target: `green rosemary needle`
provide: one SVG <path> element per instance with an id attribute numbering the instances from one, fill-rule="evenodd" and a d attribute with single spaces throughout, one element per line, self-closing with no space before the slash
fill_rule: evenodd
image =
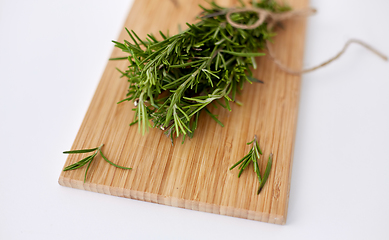
<path id="1" fill-rule="evenodd" d="M 79 154 L 83 153 L 94 152 L 93 154 L 79 161 L 64 168 L 63 171 L 74 170 L 80 168 L 86 164 L 88 163 L 85 173 L 84 178 L 84 183 L 85 183 L 87 175 L 88 170 L 92 162 L 98 153 L 100 153 L 100 154 L 105 161 L 114 166 L 123 169 L 131 170 L 131 168 L 123 167 L 115 164 L 107 159 L 103 154 L 101 150 L 104 144 L 99 145 L 101 146 L 95 148 L 89 149 L 85 149 L 68 151 L 62 152 L 65 154 Z"/>
<path id="2" fill-rule="evenodd" d="M 248 145 L 253 144 L 253 145 L 248 154 L 243 157 L 243 158 L 233 165 L 230 169 L 231 170 L 238 166 L 239 165 L 240 170 L 238 174 L 238 178 L 240 177 L 244 169 L 252 162 L 254 167 L 254 172 L 256 173 L 258 180 L 260 184 L 258 190 L 257 189 L 257 194 L 259 194 L 267 180 L 270 173 L 271 168 L 272 164 L 272 154 L 270 154 L 263 178 L 261 175 L 258 162 L 262 153 L 257 140 L 257 136 L 255 135 L 253 140 L 250 142 L 246 144 Z"/>
<path id="3" fill-rule="evenodd" d="M 272 163 L 273 156 L 272 152 L 269 156 L 269 157 L 266 167 L 264 175 L 259 187 L 257 191 L 257 194 L 261 194 L 260 193 L 268 178 L 270 174 Z"/>
<path id="4" fill-rule="evenodd" d="M 255 57 L 265 55 L 257 50 L 264 50 L 267 41 L 276 34 L 268 29 L 266 22 L 254 29 L 245 29 L 235 28 L 227 21 L 226 16 L 228 9 L 221 7 L 214 2 L 210 2 L 210 8 L 206 8 L 200 5 L 203 11 L 198 17 L 198 22 L 194 24 L 187 23 L 187 29 L 173 36 L 160 32 L 162 41 L 150 33 L 143 41 L 134 31 L 126 29 L 131 41 L 124 40 L 124 43 L 113 41 L 116 47 L 127 53 L 127 57 L 114 58 L 110 60 L 128 60 L 129 64 L 125 71 L 118 70 L 129 82 L 128 96 L 120 102 L 133 101 L 135 108 L 134 120 L 130 125 L 138 123 L 139 130 L 143 135 L 149 127 L 157 127 L 163 130 L 172 139 L 181 135 L 192 137 L 197 126 L 200 113 L 204 110 L 218 123 L 223 126 L 216 116 L 209 111 L 208 105 L 215 101 L 230 111 L 229 102 L 235 102 L 237 93 L 243 88 L 244 83 L 261 82 L 252 76 L 251 67 L 256 68 Z M 246 11 L 231 14 L 230 19 L 237 23 L 250 25 L 258 20 L 258 16 L 255 12 Z M 263 0 L 259 2 L 253 2 L 253 6 L 275 12 L 283 12 L 291 9 L 286 6 L 280 5 L 273 0 Z"/>

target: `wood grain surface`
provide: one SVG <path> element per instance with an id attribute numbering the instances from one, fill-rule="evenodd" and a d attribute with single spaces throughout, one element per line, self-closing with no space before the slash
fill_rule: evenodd
<path id="1" fill-rule="evenodd" d="M 200 115 L 199 125 L 194 137 L 182 144 L 178 138 L 174 146 L 161 130 L 152 129 L 143 137 L 136 126 L 128 127 L 133 118 L 132 102 L 116 103 L 125 97 L 128 86 L 126 79 L 121 79 L 116 67 L 125 70 L 127 61 L 112 61 L 108 63 L 73 145 L 72 149 L 92 148 L 104 143 L 103 152 L 108 159 L 120 165 L 134 168 L 130 170 L 124 170 L 111 166 L 98 156 L 90 166 L 86 183 L 83 182 L 85 167 L 72 171 L 62 172 L 59 179 L 60 185 L 91 191 L 183 208 L 208 212 L 278 224 L 285 224 L 287 215 L 292 162 L 300 89 L 300 77 L 287 74 L 278 69 L 268 57 L 261 57 L 256 60 L 258 67 L 254 75 L 266 83 L 245 84 L 242 94 L 237 98 L 244 106 L 231 105 L 232 112 L 220 107 L 214 110 L 226 127 L 219 125 L 206 114 Z M 144 38 L 147 33 L 156 33 L 160 30 L 176 33 L 178 24 L 185 27 L 185 22 L 195 22 L 195 17 L 200 11 L 198 4 L 208 4 L 204 1 L 192 0 L 171 1 L 167 0 L 135 0 L 124 27 L 132 29 Z M 274 41 L 274 52 L 281 61 L 292 68 L 297 69 L 302 68 L 306 19 L 301 18 L 286 21 Z M 251 148 L 245 144 L 252 140 L 256 133 L 264 154 L 259 163 L 263 174 L 269 153 L 274 153 L 273 164 L 268 181 L 260 195 L 255 194 L 259 184 L 251 165 L 238 179 L 238 169 L 228 170 L 235 162 L 243 157 Z M 296 9 L 308 7 L 308 0 L 289 0 L 289 4 Z M 65 166 L 80 160 L 89 154 L 69 155 Z M 236 6 L 239 1 L 217 1 L 222 6 Z M 118 57 L 124 54 L 115 48 L 111 57 Z M 128 39 L 123 27 L 119 40 Z"/>

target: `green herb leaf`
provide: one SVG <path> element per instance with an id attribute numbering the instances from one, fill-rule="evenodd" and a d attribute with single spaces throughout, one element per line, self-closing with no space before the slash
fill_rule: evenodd
<path id="1" fill-rule="evenodd" d="M 129 170 L 133 169 L 131 168 L 120 166 L 116 164 L 115 164 L 107 159 L 103 154 L 101 150 L 99 151 L 101 156 L 102 156 L 105 161 L 114 166 L 118 168 Z"/>
<path id="2" fill-rule="evenodd" d="M 224 127 L 224 124 L 218 120 L 217 116 L 213 114 L 206 108 L 205 107 L 206 114 L 207 112 L 209 116 L 210 115 L 212 119 L 214 119 L 220 126 Z"/>
<path id="3" fill-rule="evenodd" d="M 252 57 L 263 56 L 266 54 L 264 53 L 252 53 L 238 52 L 234 52 L 225 50 L 221 50 L 221 51 L 235 56 L 246 57 Z"/>
<path id="4" fill-rule="evenodd" d="M 129 58 L 127 57 L 120 57 L 116 58 L 109 58 L 109 60 L 125 60 Z"/>
<path id="5" fill-rule="evenodd" d="M 73 164 L 66 167 L 65 167 L 63 171 L 65 171 L 77 169 L 83 166 L 87 163 L 92 160 L 93 156 L 92 158 L 93 154 L 92 156 L 89 156 Z"/>
<path id="6" fill-rule="evenodd" d="M 257 192 L 257 194 L 261 194 L 260 193 L 268 178 L 270 174 L 272 163 L 273 154 L 270 154 L 267 165 L 265 171 L 262 182 L 261 182 Z"/>
<path id="7" fill-rule="evenodd" d="M 94 155 L 91 160 L 90 160 L 88 165 L 87 166 L 84 177 L 84 184 L 86 181 L 87 173 L 90 166 L 95 155 Z"/>
<path id="8" fill-rule="evenodd" d="M 77 150 L 65 151 L 62 153 L 67 154 L 76 154 L 85 153 L 92 152 L 98 149 L 99 148 L 93 148 L 91 149 L 87 149 Z"/>

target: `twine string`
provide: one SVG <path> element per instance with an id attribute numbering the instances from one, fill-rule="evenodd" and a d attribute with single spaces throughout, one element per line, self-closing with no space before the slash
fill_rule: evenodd
<path id="1" fill-rule="evenodd" d="M 302 75 L 300 74 L 311 72 L 321 68 L 329 64 L 337 59 L 344 54 L 348 47 L 353 43 L 358 44 L 364 47 L 381 58 L 386 61 L 388 60 L 387 56 L 386 56 L 374 48 L 362 41 L 357 39 L 351 39 L 346 42 L 341 51 L 336 54 L 335 56 L 320 64 L 316 66 L 309 68 L 301 70 L 295 70 L 291 69 L 283 64 L 280 60 L 276 58 L 273 51 L 270 43 L 268 41 L 266 44 L 268 51 L 269 55 L 275 64 L 282 70 L 290 74 L 297 75 Z"/>
<path id="2" fill-rule="evenodd" d="M 283 13 L 274 13 L 267 10 L 262 9 L 258 8 L 243 8 L 237 9 L 233 8 L 227 11 L 226 18 L 227 22 L 232 26 L 236 28 L 244 29 L 248 30 L 257 28 L 265 22 L 269 25 L 266 26 L 270 29 L 278 22 L 292 18 L 297 17 L 308 16 L 316 13 L 316 10 L 311 8 L 298 10 L 290 11 Z M 267 40 L 266 45 L 269 54 L 274 63 L 282 70 L 290 74 L 299 75 L 319 69 L 338 59 L 342 55 L 343 55 L 351 43 L 355 43 L 360 45 L 364 47 L 384 60 L 387 61 L 388 57 L 366 43 L 360 40 L 356 39 L 351 39 L 347 41 L 342 50 L 333 57 L 326 61 L 316 66 L 309 68 L 301 70 L 293 70 L 286 66 L 275 56 L 270 43 Z M 254 24 L 249 25 L 236 23 L 231 18 L 231 14 L 236 13 L 240 13 L 243 12 L 253 12 L 257 13 L 258 19 Z"/>

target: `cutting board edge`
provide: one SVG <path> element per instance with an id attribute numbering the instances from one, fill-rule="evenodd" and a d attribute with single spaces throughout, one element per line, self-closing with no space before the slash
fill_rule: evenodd
<path id="1" fill-rule="evenodd" d="M 192 200 L 193 201 L 168 196 L 164 196 L 154 193 L 150 193 L 127 189 L 91 183 L 85 183 L 82 181 L 60 176 L 58 182 L 62 186 L 67 187 L 99 193 L 136 200 L 163 205 L 204 212 L 245 219 L 282 225 L 286 224 L 287 209 L 282 215 L 278 215 L 236 208 L 229 206 L 225 206 L 213 204 Z"/>

